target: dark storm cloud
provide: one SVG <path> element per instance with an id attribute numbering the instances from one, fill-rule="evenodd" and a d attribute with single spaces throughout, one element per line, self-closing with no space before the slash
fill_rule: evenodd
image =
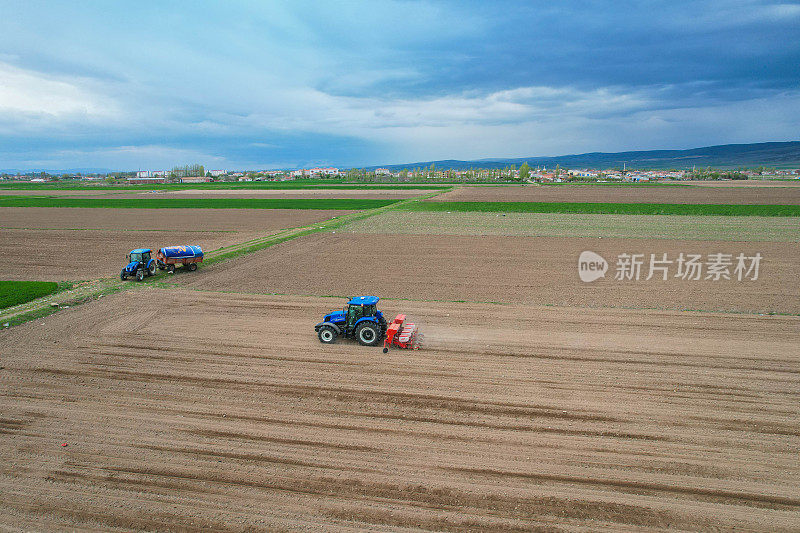
<path id="1" fill-rule="evenodd" d="M 55 165 L 67 167 L 108 165 L 144 167 L 186 163 L 188 159 L 223 166 L 297 166 L 326 162 L 343 166 L 443 158 L 481 158 L 649 148 L 677 148 L 711 144 L 794 139 L 800 127 L 800 3 L 753 1 L 678 2 L 410 2 L 236 2 L 195 2 L 191 11 L 175 3 L 17 3 L 6 6 L 0 27 L 5 38 L 0 45 L 0 168 Z"/>

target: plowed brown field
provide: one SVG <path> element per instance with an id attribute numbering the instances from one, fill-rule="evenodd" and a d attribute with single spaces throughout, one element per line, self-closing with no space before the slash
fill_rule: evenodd
<path id="1" fill-rule="evenodd" d="M 349 342 L 321 346 L 311 327 L 321 314 L 343 303 L 338 299 L 238 295 L 177 290 L 141 289 L 118 294 L 0 333 L 0 528 L 15 530 L 115 529 L 244 531 L 249 530 L 485 530 L 722 529 L 792 531 L 800 527 L 800 432 L 797 422 L 800 411 L 800 329 L 796 318 L 645 311 L 570 309 L 509 305 L 382 302 L 387 313 L 406 311 L 424 325 L 428 349 L 410 352 L 361 347 Z"/>
<path id="2" fill-rule="evenodd" d="M 431 201 L 480 201 L 537 202 L 656 203 L 699 204 L 763 204 L 796 205 L 800 204 L 800 187 L 717 187 L 661 186 L 615 186 L 566 184 L 562 185 L 536 186 L 532 185 L 523 186 L 473 187 L 460 187 L 452 191 L 435 197 Z"/>
<path id="3" fill-rule="evenodd" d="M 15 280 L 55 280 L 76 279 L 85 280 L 116 275 L 125 263 L 124 256 L 132 249 L 142 247 L 156 247 L 181 244 L 196 244 L 209 251 L 273 233 L 285 228 L 300 226 L 348 213 L 350 211 L 230 209 L 146 209 L 21 208 L 5 207 L 0 209 L 0 279 Z"/>
<path id="4" fill-rule="evenodd" d="M 352 296 L 371 293 L 387 297 L 421 300 L 455 300 L 527 303 L 542 305 L 710 310 L 717 311 L 800 313 L 800 286 L 797 282 L 797 266 L 800 262 L 800 248 L 793 242 L 720 242 L 655 239 L 613 239 L 509 236 L 384 235 L 336 233 L 315 235 L 288 242 L 229 263 L 215 265 L 180 281 L 198 288 L 266 293 Z M 668 280 L 662 281 L 660 272 L 647 282 L 650 253 L 660 259 L 665 252 L 674 262 L 680 254 L 700 254 L 705 260 L 709 254 L 722 253 L 751 256 L 761 252 L 762 258 L 758 280 L 708 280 L 692 281 L 675 278 L 677 267 L 674 263 Z M 610 263 L 606 278 L 590 283 L 581 282 L 578 273 L 578 257 L 585 249 L 598 253 Z M 616 257 L 621 253 L 643 254 L 648 262 L 642 267 L 639 281 L 614 281 Z"/>

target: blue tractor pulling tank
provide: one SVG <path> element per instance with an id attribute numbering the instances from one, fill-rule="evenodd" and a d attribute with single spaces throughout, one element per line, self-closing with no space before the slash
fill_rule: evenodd
<path id="1" fill-rule="evenodd" d="M 377 310 L 378 297 L 372 296 L 359 296 L 351 299 L 343 309 L 331 312 L 323 317 L 323 321 L 316 325 L 315 329 L 321 342 L 327 344 L 334 343 L 338 337 L 355 338 L 361 345 L 370 346 L 375 346 L 382 342 L 387 328 L 387 323 L 382 312 Z"/>

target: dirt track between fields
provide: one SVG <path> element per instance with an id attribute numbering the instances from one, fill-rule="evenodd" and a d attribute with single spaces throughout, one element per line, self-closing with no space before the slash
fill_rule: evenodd
<path id="1" fill-rule="evenodd" d="M 431 201 L 487 201 L 532 202 L 655 203 L 696 204 L 763 204 L 796 205 L 800 204 L 800 187 L 744 187 L 740 188 L 726 187 L 636 186 L 616 185 L 612 186 L 594 185 L 565 184 L 563 185 L 536 185 L 485 187 L 461 187 L 431 199 Z"/>
<path id="2" fill-rule="evenodd" d="M 371 293 L 387 297 L 426 300 L 509 302 L 541 305 L 711 310 L 715 311 L 800 313 L 800 287 L 797 283 L 797 269 L 800 264 L 800 250 L 796 243 L 685 241 L 681 240 L 496 236 L 405 235 L 380 235 L 337 233 L 313 235 L 281 244 L 229 263 L 215 265 L 180 281 L 196 288 L 264 293 L 344 296 Z M 704 263 L 710 254 L 723 253 L 751 257 L 760 252 L 762 256 L 758 280 L 686 280 L 674 277 L 678 265 L 669 265 L 668 280 L 662 281 L 663 274 L 658 270 L 648 282 L 650 253 L 660 260 L 665 252 L 673 262 L 681 254 L 701 254 Z M 585 250 L 597 252 L 611 264 L 605 278 L 586 284 L 578 277 L 578 256 Z M 646 262 L 640 269 L 640 280 L 615 281 L 616 259 L 622 253 L 643 254 Z"/>
<path id="3" fill-rule="evenodd" d="M 209 251 L 273 233 L 282 229 L 305 225 L 345 214 L 351 211 L 298 210 L 192 209 L 145 209 L 23 208 L 0 207 L 0 279 L 15 280 L 85 280 L 116 275 L 125 263 L 123 256 L 132 249 L 142 247 L 156 247 L 181 244 L 196 244 Z"/>
<path id="4" fill-rule="evenodd" d="M 208 529 L 226 531 L 293 529 L 334 530 L 536 530 L 632 528 L 796 530 L 800 514 L 799 416 L 800 412 L 799 333 L 797 318 L 662 312 L 383 301 L 386 313 L 407 312 L 425 328 L 427 350 L 384 354 L 346 342 L 324 347 L 311 328 L 321 314 L 342 304 L 338 299 L 275 297 L 145 289 L 118 294 L 0 333 L 0 525 L 14 529 Z"/>

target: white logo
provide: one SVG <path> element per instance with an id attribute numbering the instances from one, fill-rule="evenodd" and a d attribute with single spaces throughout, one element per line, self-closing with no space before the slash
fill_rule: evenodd
<path id="1" fill-rule="evenodd" d="M 580 279 L 584 282 L 592 282 L 602 277 L 605 277 L 605 274 L 608 269 L 608 263 L 603 257 L 592 251 L 584 251 L 579 255 L 578 268 Z"/>

